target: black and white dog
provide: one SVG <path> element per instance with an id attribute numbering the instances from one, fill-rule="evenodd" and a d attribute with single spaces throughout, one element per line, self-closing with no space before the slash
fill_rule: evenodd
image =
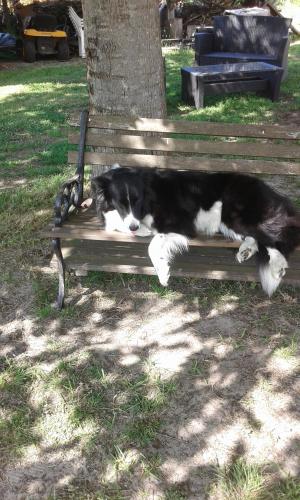
<path id="1" fill-rule="evenodd" d="M 125 168 L 116 165 L 111 170 L 92 180 L 92 191 L 101 225 L 108 230 L 117 230 L 139 236 L 154 235 L 147 250 L 162 285 L 166 286 L 170 275 L 170 263 L 176 254 L 188 249 L 188 240 L 201 234 L 213 235 L 219 232 L 229 238 L 242 241 L 236 256 L 240 263 L 257 254 L 260 277 L 263 289 L 270 297 L 277 288 L 288 267 L 287 258 L 300 242 L 300 216 L 287 198 L 285 198 L 259 179 L 251 176 L 233 173 L 206 173 L 183 171 Z"/>

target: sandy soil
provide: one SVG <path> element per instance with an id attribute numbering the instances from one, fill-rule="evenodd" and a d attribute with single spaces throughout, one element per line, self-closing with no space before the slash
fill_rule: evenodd
<path id="1" fill-rule="evenodd" d="M 258 287 L 247 285 L 187 280 L 173 280 L 168 293 L 164 296 L 149 290 L 149 285 L 142 281 L 129 280 L 125 277 L 117 281 L 108 276 L 100 286 L 85 286 L 82 280 L 73 278 L 69 292 L 69 303 L 77 312 L 73 318 L 59 314 L 47 319 L 38 319 L 35 310 L 36 297 L 29 278 L 39 273 L 39 279 L 49 279 L 49 269 L 46 265 L 33 267 L 29 273 L 19 272 L 14 283 L 6 283 L 1 290 L 1 355 L 24 361 L 48 373 L 59 360 L 85 355 L 97 360 L 107 373 L 116 377 L 142 373 L 145 366 L 150 364 L 167 380 L 173 380 L 177 387 L 162 411 L 162 424 L 153 440 L 145 448 L 128 447 L 127 452 L 148 455 L 158 454 L 160 458 L 159 475 L 145 477 L 137 466 L 129 472 L 120 472 L 117 479 L 122 495 L 115 497 L 114 489 L 104 498 L 164 498 L 168 488 L 176 487 L 182 496 L 169 498 L 187 498 L 191 499 L 218 498 L 207 493 L 215 479 L 214 468 L 230 463 L 238 457 L 243 457 L 250 463 L 262 464 L 277 478 L 285 474 L 298 475 L 300 471 L 299 376 L 299 359 L 296 350 L 285 356 L 281 346 L 287 346 L 299 335 L 300 317 L 297 291 L 283 288 L 272 300 L 267 300 Z M 113 445 L 104 434 L 95 452 L 89 455 L 82 451 L 82 440 L 65 438 L 59 446 L 49 446 L 49 435 L 43 435 L 37 444 L 27 447 L 21 458 L 7 459 L 4 454 L 1 475 L 0 495 L 3 499 L 28 498 L 48 498 L 56 492 L 55 498 L 79 498 L 78 491 L 90 491 L 83 498 L 95 498 L 105 477 L 109 484 L 111 478 L 104 458 Z M 114 435 L 123 423 L 117 421 Z M 60 349 L 52 349 L 55 341 Z M 48 432 L 55 433 L 55 424 Z M 29 404 L 35 404 L 33 394 Z"/>

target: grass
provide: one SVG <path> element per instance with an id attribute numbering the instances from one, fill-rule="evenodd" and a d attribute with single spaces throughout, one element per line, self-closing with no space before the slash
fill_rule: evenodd
<path id="1" fill-rule="evenodd" d="M 296 500 L 300 499 L 300 481 L 290 476 L 277 483 L 272 487 L 271 486 L 270 491 L 266 492 L 262 500 Z"/>
<path id="2" fill-rule="evenodd" d="M 282 346 L 277 348 L 274 352 L 274 355 L 280 358 L 288 360 L 291 358 L 295 357 L 297 353 L 299 344 L 299 338 L 294 335 L 291 339 L 289 338 L 287 343 L 286 343 Z"/>
<path id="3" fill-rule="evenodd" d="M 262 498 L 262 494 L 265 484 L 265 479 L 262 470 L 262 468 L 256 465 L 248 464 L 243 459 L 238 459 L 230 465 L 222 468 L 218 468 L 216 472 L 217 478 L 217 482 L 214 488 L 219 494 L 222 500 L 258 500 Z"/>
<path id="4" fill-rule="evenodd" d="M 50 372 L 36 370 L 18 362 L 3 360 L 3 367 L 0 378 L 0 386 L 4 403 L 0 424 L 1 446 L 16 452 L 39 442 L 46 433 L 52 445 L 64 442 L 75 437 L 82 440 L 82 445 L 90 454 L 98 446 L 100 434 L 104 431 L 114 434 L 115 452 L 113 459 L 116 467 L 120 470 L 122 458 L 126 461 L 121 451 L 122 447 L 131 445 L 144 446 L 154 438 L 160 427 L 161 413 L 177 388 L 172 381 L 164 381 L 156 371 L 150 370 L 146 367 L 143 375 L 136 376 L 124 372 L 123 376 L 114 377 L 105 371 L 96 359 L 86 354 L 79 357 L 59 360 Z M 149 462 L 143 456 L 143 467 L 148 475 L 154 473 L 158 461 L 152 456 Z M 32 391 L 40 402 L 38 408 L 28 402 Z M 55 399 L 55 411 L 50 410 L 49 401 Z M 115 434 L 117 419 L 120 427 L 119 433 Z M 85 444 L 87 429 L 89 437 Z"/>
<path id="5" fill-rule="evenodd" d="M 2 368 L 0 375 L 1 404 L 0 417 L 0 437 L 1 447 L 8 454 L 14 456 L 22 455 L 25 447 L 38 442 L 38 438 L 32 426 L 36 416 L 36 412 L 32 407 L 28 407 L 27 401 L 34 375 L 33 371 L 29 367 L 22 363 L 18 364 L 10 360 L 2 359 L 0 365 Z"/>
<path id="6" fill-rule="evenodd" d="M 267 473 L 262 466 L 255 464 L 249 464 L 243 459 L 238 459 L 231 464 L 223 467 L 216 468 L 216 481 L 211 490 L 212 495 L 223 500 L 298 500 L 300 497 L 300 482 L 298 479 L 288 476 L 279 481 L 272 482 L 270 473 Z"/>
<path id="7" fill-rule="evenodd" d="M 22 71 L 7 71 L 2 73 L 0 91 L 1 118 L 2 124 L 0 138 L 1 162 L 0 169 L 2 182 L 10 185 L 12 189 L 0 191 L 0 209 L 3 215 L 0 225 L 0 248 L 26 248 L 27 252 L 38 244 L 37 231 L 46 225 L 52 214 L 53 197 L 62 183 L 74 171 L 66 168 L 67 161 L 67 136 L 69 128 L 68 121 L 71 115 L 87 105 L 87 95 L 84 66 L 80 64 L 70 64 L 70 65 L 23 69 Z M 18 187 L 18 179 L 22 179 L 23 185 Z"/>
<path id="8" fill-rule="evenodd" d="M 194 121 L 212 121 L 232 123 L 253 123 L 257 124 L 262 123 L 272 123 L 280 113 L 284 113 L 291 111 L 298 110 L 300 105 L 300 94 L 298 82 L 300 77 L 300 67 L 298 59 L 300 55 L 300 44 L 290 47 L 289 77 L 281 86 L 282 97 L 278 102 L 274 103 L 267 99 L 259 97 L 254 94 L 231 94 L 219 96 L 207 97 L 204 109 L 197 110 L 186 105 L 181 102 L 180 92 L 181 86 L 179 67 L 193 65 L 194 59 L 194 53 L 190 50 L 182 51 L 179 55 L 177 51 L 169 52 L 166 60 L 167 68 L 167 99 L 169 115 L 173 118 L 177 118 L 186 119 Z"/>
<path id="9" fill-rule="evenodd" d="M 168 403 L 176 388 L 173 382 L 163 380 L 156 370 L 145 365 L 143 375 L 135 375 L 127 371 L 115 376 L 109 373 L 99 364 L 99 360 L 85 352 L 79 356 L 65 358 L 59 361 L 63 353 L 63 344 L 55 343 L 50 347 L 57 361 L 51 370 L 39 370 L 17 361 L 3 361 L 0 383 L 3 405 L 0 411 L 0 428 L 1 450 L 8 456 L 24 458 L 40 446 L 57 451 L 71 443 L 77 443 L 87 459 L 91 459 L 101 449 L 105 450 L 105 458 L 103 478 L 101 489 L 106 490 L 105 476 L 111 491 L 113 477 L 117 490 L 119 475 L 132 475 L 137 468 L 146 479 L 160 476 L 160 457 L 153 453 L 143 453 L 139 451 L 153 440 L 160 428 L 162 411 Z M 89 498 L 84 492 L 82 498 Z"/>

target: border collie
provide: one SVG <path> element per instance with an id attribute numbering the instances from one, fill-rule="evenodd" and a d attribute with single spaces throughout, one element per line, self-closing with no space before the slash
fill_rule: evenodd
<path id="1" fill-rule="evenodd" d="M 258 178 L 236 173 L 207 173 L 188 171 L 161 170 L 146 168 L 125 168 L 116 164 L 112 169 L 98 177 L 92 179 L 92 192 L 101 225 L 109 231 L 115 230 L 130 233 L 136 236 L 153 236 L 148 248 L 148 252 L 161 284 L 167 286 L 170 273 L 170 264 L 176 254 L 188 250 L 188 240 L 201 234 L 213 235 L 219 232 L 229 238 L 242 241 L 236 256 L 238 263 L 248 260 L 256 253 L 262 289 L 270 296 L 277 289 L 288 266 L 287 258 L 300 242 L 300 217 L 289 200 L 278 193 Z"/>

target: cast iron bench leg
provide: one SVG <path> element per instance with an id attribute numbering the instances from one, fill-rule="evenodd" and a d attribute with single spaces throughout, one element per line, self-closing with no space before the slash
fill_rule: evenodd
<path id="1" fill-rule="evenodd" d="M 57 259 L 58 272 L 59 284 L 58 293 L 55 305 L 56 308 L 60 310 L 62 309 L 64 305 L 65 287 L 65 266 L 64 261 L 61 250 L 60 238 L 56 238 L 52 240 L 52 244 L 55 255 Z"/>

